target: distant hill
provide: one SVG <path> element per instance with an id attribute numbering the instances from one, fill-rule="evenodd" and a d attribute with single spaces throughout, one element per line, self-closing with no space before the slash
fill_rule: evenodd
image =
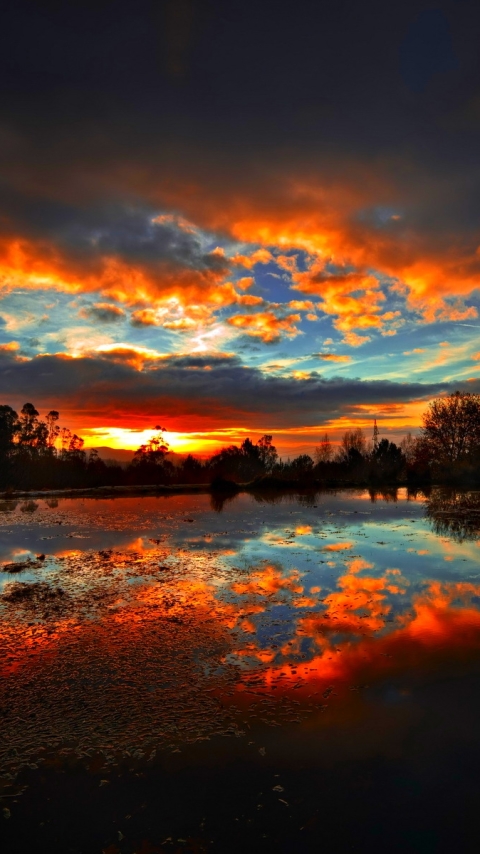
<path id="1" fill-rule="evenodd" d="M 100 458 L 105 461 L 115 461 L 121 464 L 129 463 L 133 459 L 134 451 L 125 449 L 113 448 L 106 446 L 95 446 L 95 450 L 97 451 Z M 92 449 L 86 448 L 87 454 Z"/>

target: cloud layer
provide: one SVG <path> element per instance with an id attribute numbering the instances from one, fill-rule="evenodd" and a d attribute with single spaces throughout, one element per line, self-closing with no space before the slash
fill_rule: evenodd
<path id="1" fill-rule="evenodd" d="M 125 417 L 140 421 L 162 403 L 184 421 L 241 422 L 303 424 L 355 417 L 355 406 L 415 401 L 478 378 L 475 341 L 480 325 L 480 146 L 478 49 L 479 5 L 444 0 L 435 11 L 419 0 L 389 6 L 376 0 L 360 5 L 302 3 L 295 11 L 271 4 L 233 3 L 227 15 L 219 0 L 190 4 L 187 17 L 140 0 L 133 17 L 128 3 L 117 4 L 113 29 L 109 6 L 98 3 L 94 26 L 77 6 L 43 15 L 34 3 L 10 4 L 1 22 L 0 57 L 4 79 L 12 80 L 0 110 L 0 353 L 17 356 L 1 374 L 1 398 L 59 396 L 68 408 L 113 424 Z M 174 361 L 178 352 L 211 359 L 207 365 L 188 365 Z M 436 351 L 446 338 L 452 345 L 442 356 Z M 237 357 L 221 363 L 225 351 Z"/>
<path id="2" fill-rule="evenodd" d="M 326 380 L 317 374 L 298 379 L 265 375 L 262 371 L 241 365 L 238 358 L 226 355 L 216 357 L 186 356 L 161 356 L 152 352 L 136 350 L 125 346 L 101 351 L 87 357 L 73 358 L 61 355 L 44 356 L 25 361 L 12 349 L 0 351 L 0 384 L 12 387 L 9 403 L 19 406 L 29 399 L 46 407 L 54 406 L 79 413 L 86 425 L 108 419 L 111 424 L 122 425 L 126 417 L 130 425 L 146 427 L 156 416 L 169 421 L 169 430 L 188 429 L 187 425 L 208 423 L 212 429 L 233 425 L 259 429 L 300 427 L 306 425 L 319 425 L 354 415 L 358 410 L 406 404 L 412 400 L 423 401 L 432 395 L 450 390 L 448 384 L 397 383 L 336 378 Z"/>

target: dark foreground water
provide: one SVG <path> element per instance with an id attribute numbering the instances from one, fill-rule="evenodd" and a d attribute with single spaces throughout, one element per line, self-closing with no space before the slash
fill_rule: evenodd
<path id="1" fill-rule="evenodd" d="M 353 490 L 259 501 L 245 495 L 223 503 L 206 495 L 136 498 L 43 500 L 0 503 L 0 851 L 102 854 L 172 852 L 478 852 L 480 842 L 480 495 L 433 493 L 431 499 L 381 496 Z"/>

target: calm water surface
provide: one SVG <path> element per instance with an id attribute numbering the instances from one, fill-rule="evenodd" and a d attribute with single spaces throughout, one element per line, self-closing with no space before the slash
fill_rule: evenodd
<path id="1" fill-rule="evenodd" d="M 364 490 L 258 500 L 246 494 L 224 502 L 206 495 L 0 502 L 0 851 L 150 854 L 154 852 L 466 851 L 478 851 L 480 788 L 480 495 L 433 492 L 431 496 L 372 496 Z"/>

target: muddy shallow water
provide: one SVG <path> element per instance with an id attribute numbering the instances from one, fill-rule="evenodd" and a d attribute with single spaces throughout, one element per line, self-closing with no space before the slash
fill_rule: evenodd
<path id="1" fill-rule="evenodd" d="M 116 852 L 199 851 L 409 851 L 476 851 L 480 785 L 480 520 L 478 495 L 433 492 L 429 498 L 350 491 L 260 499 L 244 494 L 224 502 L 204 494 L 98 499 L 0 501 L 0 842 L 2 852 Z"/>

